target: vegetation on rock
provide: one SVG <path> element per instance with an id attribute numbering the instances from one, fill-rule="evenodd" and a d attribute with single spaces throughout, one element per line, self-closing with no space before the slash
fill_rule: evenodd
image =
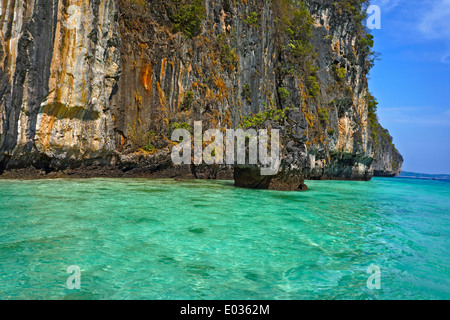
<path id="1" fill-rule="evenodd" d="M 205 9 L 204 5 L 203 0 L 174 0 L 177 9 L 175 14 L 173 14 L 172 18 L 175 32 L 183 32 L 188 38 L 192 38 L 200 34 L 201 30 L 201 25 L 204 18 L 205 20 Z"/>

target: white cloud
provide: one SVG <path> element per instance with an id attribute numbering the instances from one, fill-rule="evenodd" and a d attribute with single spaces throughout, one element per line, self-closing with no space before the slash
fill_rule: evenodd
<path id="1" fill-rule="evenodd" d="M 448 52 L 441 58 L 441 62 L 446 64 L 450 64 L 450 52 Z"/>
<path id="2" fill-rule="evenodd" d="M 397 107 L 393 108 L 381 108 L 379 111 L 379 115 L 381 122 L 386 123 L 395 123 L 412 124 L 418 126 L 450 126 L 450 110 L 445 110 L 439 109 L 432 107 Z"/>
<path id="3" fill-rule="evenodd" d="M 377 0 L 375 1 L 371 1 L 371 4 L 376 5 L 377 5 L 381 8 L 382 12 L 386 12 L 390 11 L 399 5 L 400 3 L 406 1 L 404 0 Z"/>
<path id="4" fill-rule="evenodd" d="M 424 11 L 420 18 L 418 26 L 418 31 L 420 32 L 424 39 L 441 41 L 444 48 L 440 53 L 439 62 L 446 64 L 450 64 L 450 29 L 449 25 L 450 19 L 450 0 L 434 0 L 431 2 L 425 1 Z"/>
<path id="5" fill-rule="evenodd" d="M 431 9 L 424 12 L 419 24 L 419 29 L 425 37 L 432 39 L 445 39 L 447 40 L 450 36 L 450 29 L 448 25 L 450 20 L 450 0 L 436 0 L 432 2 Z"/>

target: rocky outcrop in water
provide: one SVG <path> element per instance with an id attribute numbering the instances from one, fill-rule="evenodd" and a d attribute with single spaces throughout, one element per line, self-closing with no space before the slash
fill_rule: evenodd
<path id="1" fill-rule="evenodd" d="M 229 0 L 135 1 L 12 0 L 0 2 L 0 173 L 27 168 L 48 173 L 100 172 L 103 176 L 107 167 L 113 176 L 145 176 L 149 175 L 221 179 L 234 177 L 232 167 L 196 165 L 176 167 L 170 162 L 171 134 L 176 127 L 192 130 L 194 121 L 201 120 L 205 129 L 269 126 L 280 129 L 282 136 L 282 164 L 277 175 L 268 179 L 257 175 L 250 167 L 241 166 L 234 173 L 237 185 L 288 190 L 304 189 L 303 179 L 342 179 L 369 180 L 373 174 L 372 162 L 374 157 L 368 122 L 368 89 L 366 76 L 370 68 L 369 54 L 365 37 L 353 12 L 340 2 L 319 0 L 297 1 L 233 1 Z M 389 163 L 391 158 L 382 148 L 377 151 L 382 163 Z M 392 170 L 383 165 L 375 170 Z"/>

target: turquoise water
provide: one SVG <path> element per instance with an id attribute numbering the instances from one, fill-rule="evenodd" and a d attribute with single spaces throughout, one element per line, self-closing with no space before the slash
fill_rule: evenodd
<path id="1" fill-rule="evenodd" d="M 191 181 L 187 182 L 114 179 L 20 181 L 0 181 L 0 299 L 450 299 L 450 182 L 398 179 L 376 179 L 368 182 L 309 181 L 309 192 L 293 193 L 239 189 L 232 186 L 232 182 L 212 181 Z M 81 268 L 81 290 L 70 290 L 66 287 L 67 267 L 75 264 Z M 367 269 L 371 264 L 381 268 L 381 290 L 369 290 L 367 286 Z"/>

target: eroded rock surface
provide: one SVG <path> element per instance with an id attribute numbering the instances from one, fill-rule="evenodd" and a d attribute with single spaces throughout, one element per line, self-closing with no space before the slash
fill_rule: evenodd
<path id="1" fill-rule="evenodd" d="M 194 121 L 202 121 L 205 128 L 236 128 L 254 124 L 250 118 L 275 110 L 283 111 L 278 120 L 259 121 L 256 125 L 279 128 L 282 134 L 282 163 L 279 173 L 269 178 L 260 176 L 255 168 L 243 165 L 234 171 L 237 186 L 286 190 L 305 190 L 304 179 L 336 179 L 369 180 L 374 173 L 397 173 L 401 168 L 400 154 L 394 154 L 383 139 L 377 144 L 371 143 L 367 104 L 368 94 L 367 74 L 370 68 L 366 49 L 361 44 L 361 34 L 353 16 L 332 1 L 316 0 L 304 1 L 309 18 L 292 16 L 293 9 L 284 5 L 285 1 L 188 0 L 177 3 L 165 0 L 139 1 L 111 0 L 95 1 L 55 0 L 1 0 L 0 9 L 0 173 L 31 167 L 41 173 L 75 173 L 84 168 L 92 168 L 92 175 L 105 175 L 105 168 L 110 168 L 111 176 L 162 176 L 213 179 L 229 179 L 233 177 L 232 167 L 188 165 L 178 169 L 170 162 L 171 132 L 176 128 L 182 127 L 192 130 Z M 307 38 L 294 26 L 278 25 L 286 16 L 289 21 L 311 24 L 311 35 Z M 314 55 L 295 55 L 295 37 L 311 44 Z M 193 10 L 201 18 L 197 21 L 185 21 L 183 10 Z M 297 0 L 293 8 L 304 8 Z"/>

